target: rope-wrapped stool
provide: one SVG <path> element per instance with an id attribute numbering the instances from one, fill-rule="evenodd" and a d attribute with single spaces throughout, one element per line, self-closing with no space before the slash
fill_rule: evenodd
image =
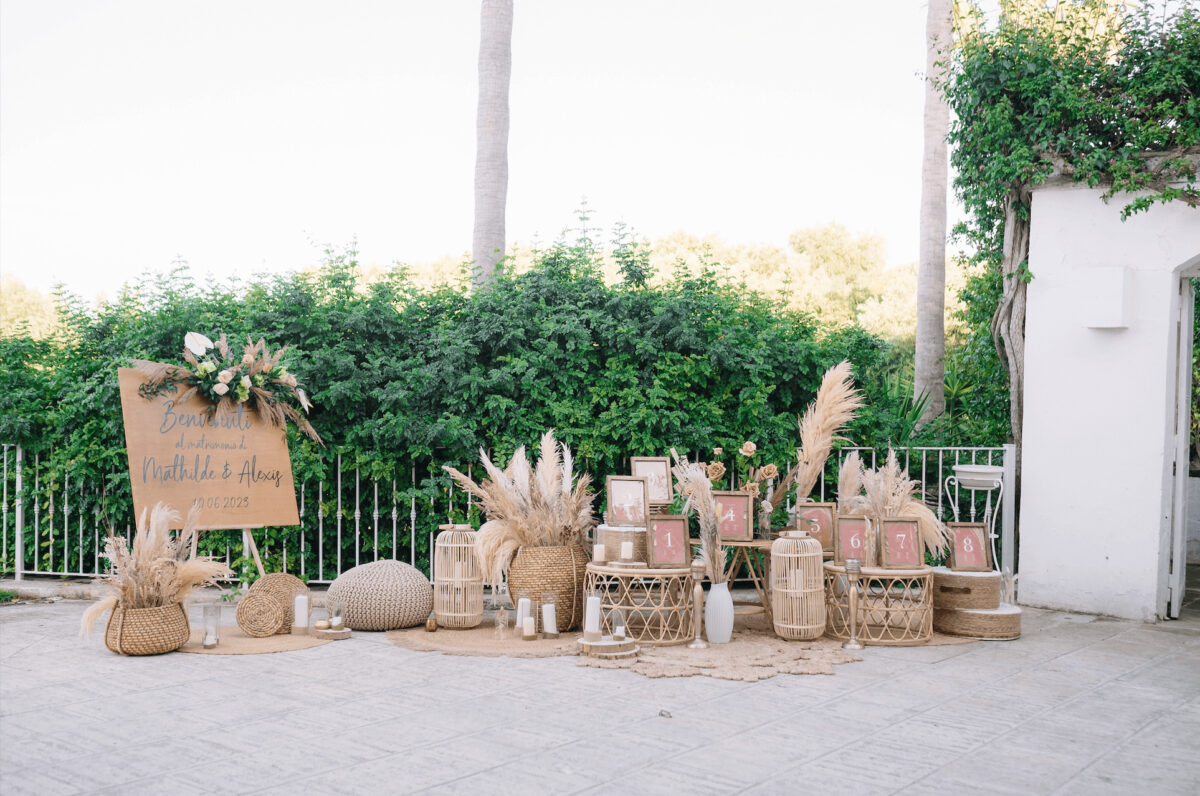
<path id="1" fill-rule="evenodd" d="M 252 588 L 238 603 L 235 615 L 238 627 L 248 636 L 261 638 L 279 633 L 291 627 L 285 621 L 285 615 L 279 600 L 274 596 L 261 590 L 255 593 Z"/>
<path id="2" fill-rule="evenodd" d="M 381 631 L 405 628 L 423 624 L 433 609 L 433 593 L 431 584 L 424 574 L 407 563 L 391 560 L 383 560 L 354 567 L 342 574 L 328 587 L 326 602 L 340 600 L 345 606 L 345 625 L 351 629 Z"/>

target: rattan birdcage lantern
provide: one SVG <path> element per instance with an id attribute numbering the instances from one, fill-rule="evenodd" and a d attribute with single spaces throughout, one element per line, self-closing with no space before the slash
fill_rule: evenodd
<path id="1" fill-rule="evenodd" d="M 483 581 L 482 572 L 475 556 L 475 533 L 469 525 L 441 525 L 435 544 L 434 581 L 434 612 L 438 625 L 447 628 L 474 628 L 483 621 Z"/>
<path id="2" fill-rule="evenodd" d="M 773 542 L 771 549 L 771 596 L 774 631 L 783 639 L 806 640 L 819 638 L 825 631 L 826 617 L 822 547 L 820 542 L 803 531 L 790 531 Z"/>

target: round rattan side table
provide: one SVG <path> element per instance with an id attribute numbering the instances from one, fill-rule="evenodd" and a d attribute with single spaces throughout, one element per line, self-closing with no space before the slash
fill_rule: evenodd
<path id="1" fill-rule="evenodd" d="M 826 561 L 824 566 L 827 632 L 838 639 L 850 638 L 849 588 L 857 588 L 857 639 L 868 645 L 910 646 L 923 644 L 933 636 L 932 568 L 906 569 L 862 568 L 861 576 L 853 581 L 847 578 L 845 567 Z"/>

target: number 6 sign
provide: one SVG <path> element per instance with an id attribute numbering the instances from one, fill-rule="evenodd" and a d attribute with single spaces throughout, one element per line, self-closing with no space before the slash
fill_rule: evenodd
<path id="1" fill-rule="evenodd" d="M 923 544 L 920 539 L 918 529 L 918 520 L 911 518 L 885 518 L 881 520 L 880 543 L 880 567 L 892 569 L 918 569 L 924 566 Z"/>
<path id="2" fill-rule="evenodd" d="M 859 560 L 862 566 L 867 567 L 875 565 L 874 559 L 869 541 L 869 535 L 871 531 L 870 519 L 860 516 L 843 516 L 839 515 L 836 527 L 836 534 L 834 538 L 834 563 L 840 565 L 844 565 L 846 560 L 851 558 Z"/>

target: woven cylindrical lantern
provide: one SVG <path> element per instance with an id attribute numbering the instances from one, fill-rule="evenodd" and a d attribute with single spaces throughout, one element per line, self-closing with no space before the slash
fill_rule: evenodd
<path id="1" fill-rule="evenodd" d="M 820 542 L 804 531 L 790 531 L 773 542 L 771 550 L 771 595 L 774 630 L 782 638 L 796 640 L 816 639 L 824 633 L 826 624 L 822 547 Z"/>
<path id="2" fill-rule="evenodd" d="M 479 625 L 483 617 L 483 581 L 482 572 L 475 556 L 475 533 L 469 525 L 442 525 L 435 542 L 434 581 L 434 611 L 438 625 L 448 628 L 471 628 Z"/>

